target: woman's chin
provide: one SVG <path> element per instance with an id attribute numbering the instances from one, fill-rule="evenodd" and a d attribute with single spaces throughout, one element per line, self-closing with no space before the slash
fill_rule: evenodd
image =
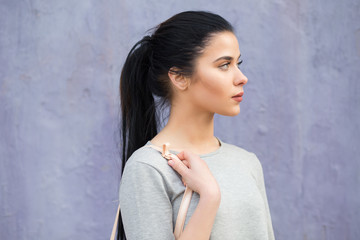
<path id="1" fill-rule="evenodd" d="M 225 116 L 235 116 L 239 114 L 240 112 L 240 105 L 237 106 L 237 107 L 225 112 L 226 111 L 219 113 L 218 114 Z"/>

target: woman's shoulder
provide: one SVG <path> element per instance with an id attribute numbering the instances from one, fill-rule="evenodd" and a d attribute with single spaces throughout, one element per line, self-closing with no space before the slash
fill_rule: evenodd
<path id="1" fill-rule="evenodd" d="M 245 167 L 248 168 L 257 179 L 261 177 L 262 175 L 262 166 L 260 161 L 254 152 L 248 151 L 243 148 L 232 144 L 224 143 L 224 151 L 223 151 L 226 155 L 227 158 L 240 163 Z"/>
<path id="2" fill-rule="evenodd" d="M 150 168 L 155 171 L 161 174 L 161 175 L 169 173 L 172 173 L 171 169 L 167 163 L 166 159 L 162 157 L 161 153 L 158 150 L 151 148 L 149 144 L 147 144 L 142 147 L 136 150 L 129 158 L 126 163 L 125 168 L 125 172 L 127 168 L 128 169 Z"/>
<path id="3" fill-rule="evenodd" d="M 121 179 L 121 183 L 120 188 L 122 193 L 127 192 L 133 192 L 137 189 L 151 189 L 155 191 L 154 188 L 155 188 L 159 191 L 169 191 L 170 196 L 172 194 L 174 185 L 178 186 L 182 186 L 181 180 L 176 173 L 168 164 L 166 159 L 162 157 L 160 152 L 148 146 L 148 144 L 138 149 L 130 156 L 125 165 L 124 171 Z"/>
<path id="4" fill-rule="evenodd" d="M 223 145 L 223 151 L 222 151 L 226 157 L 228 157 L 237 161 L 239 160 L 246 164 L 251 165 L 254 167 L 258 168 L 261 167 L 261 164 L 258 158 L 255 153 L 247 150 L 241 147 L 229 143 L 221 142 Z"/>

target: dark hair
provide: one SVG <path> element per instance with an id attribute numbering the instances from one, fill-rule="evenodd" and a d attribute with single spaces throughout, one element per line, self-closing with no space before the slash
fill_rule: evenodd
<path id="1" fill-rule="evenodd" d="M 187 11 L 175 15 L 166 21 L 157 26 L 155 32 L 150 36 L 146 36 L 141 40 L 130 50 L 123 67 L 120 80 L 120 88 L 122 119 L 121 129 L 122 139 L 122 167 L 121 172 L 123 172 L 126 162 L 133 152 L 144 145 L 156 135 L 158 130 L 158 118 L 156 112 L 156 102 L 153 95 L 160 97 L 165 102 L 171 99 L 172 94 L 170 82 L 168 76 L 169 71 L 187 76 L 191 76 L 194 70 L 194 63 L 196 59 L 202 52 L 213 35 L 220 32 L 228 31 L 233 32 L 233 27 L 224 19 L 218 15 L 209 12 L 199 11 Z M 118 231 L 118 239 L 126 239 L 123 227 L 120 212 Z"/>

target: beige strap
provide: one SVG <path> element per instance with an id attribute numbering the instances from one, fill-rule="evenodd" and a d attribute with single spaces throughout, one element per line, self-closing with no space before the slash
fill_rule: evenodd
<path id="1" fill-rule="evenodd" d="M 120 210 L 120 205 L 119 203 L 116 216 L 113 227 L 111 235 L 110 240 L 114 240 L 115 239 L 116 231 L 118 223 L 119 214 Z"/>
<path id="2" fill-rule="evenodd" d="M 175 225 L 174 232 L 175 239 L 179 239 L 184 227 L 186 216 L 190 203 L 193 191 L 189 188 L 186 186 L 185 190 L 179 209 Z M 169 145 L 170 144 L 167 143 L 163 144 L 163 149 L 160 148 L 154 145 L 145 145 L 145 147 L 150 147 L 160 152 L 161 152 L 163 157 L 168 160 L 171 158 L 178 158 L 177 156 L 169 152 Z M 120 204 L 119 204 L 116 217 L 112 231 L 111 235 L 110 240 L 114 240 L 115 238 L 119 215 L 120 209 Z"/>
<path id="3" fill-rule="evenodd" d="M 185 222 L 186 216 L 190 203 L 193 191 L 189 188 L 186 185 L 186 188 L 180 205 L 179 209 L 175 226 L 174 233 L 175 239 L 179 239 L 181 234 L 182 234 Z"/>

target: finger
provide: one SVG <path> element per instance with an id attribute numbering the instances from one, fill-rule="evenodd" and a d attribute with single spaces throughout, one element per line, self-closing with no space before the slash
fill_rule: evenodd
<path id="1" fill-rule="evenodd" d="M 190 163 L 186 160 L 182 160 L 183 164 L 187 167 L 190 168 Z"/>
<path id="2" fill-rule="evenodd" d="M 184 151 L 181 152 L 176 155 L 180 160 L 184 160 L 185 159 L 184 155 Z"/>
<path id="3" fill-rule="evenodd" d="M 186 186 L 186 184 L 184 178 L 181 179 L 184 186 Z"/>
<path id="4" fill-rule="evenodd" d="M 178 157 L 174 156 L 168 161 L 168 163 L 169 165 L 182 176 L 184 176 L 189 169 L 187 167 Z"/>
<path id="5" fill-rule="evenodd" d="M 188 160 L 188 162 L 190 162 L 192 157 L 193 157 L 193 154 L 191 152 L 185 151 L 183 151 L 179 153 L 176 155 L 180 160 Z"/>

